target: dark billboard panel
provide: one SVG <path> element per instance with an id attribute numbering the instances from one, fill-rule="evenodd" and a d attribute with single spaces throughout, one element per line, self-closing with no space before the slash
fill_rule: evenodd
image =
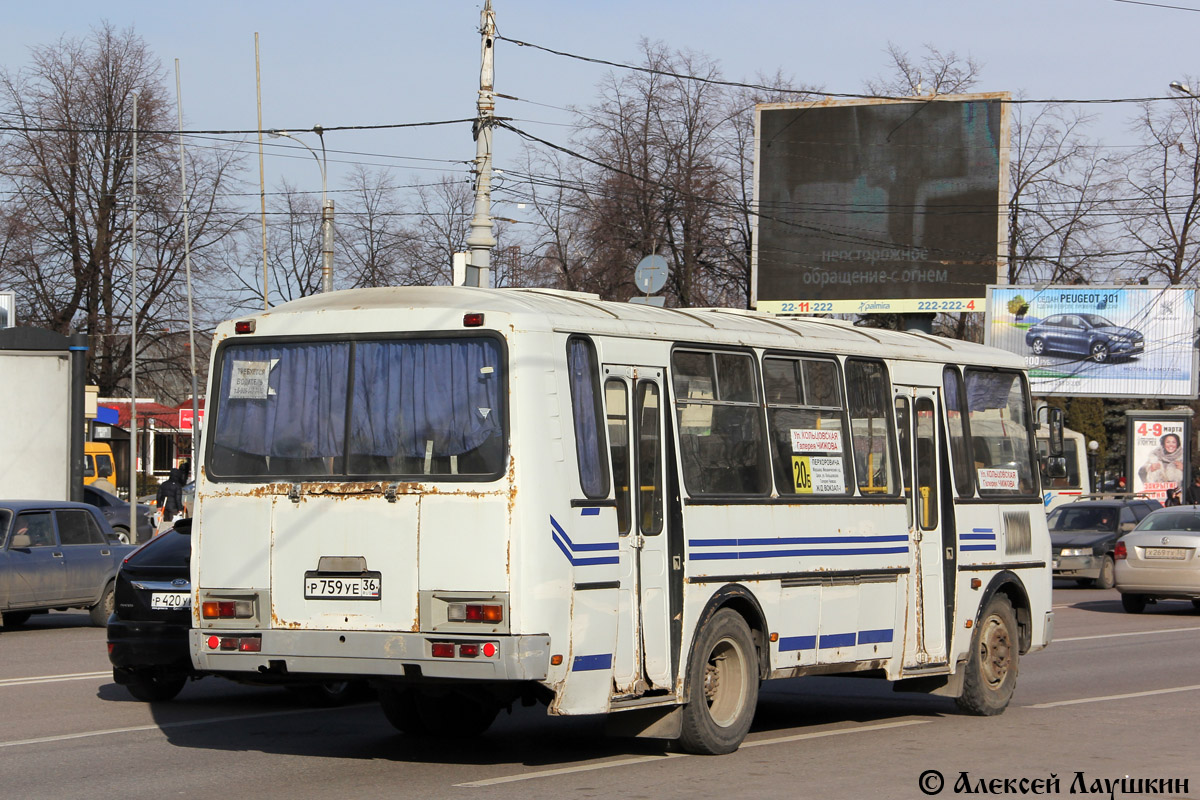
<path id="1" fill-rule="evenodd" d="M 1007 236 L 1008 94 L 955 95 L 924 100 L 765 104 L 757 107 L 755 184 L 758 213 L 754 257 L 754 303 L 758 309 L 778 313 L 883 313 L 937 311 L 982 311 L 987 285 L 998 283 Z"/>

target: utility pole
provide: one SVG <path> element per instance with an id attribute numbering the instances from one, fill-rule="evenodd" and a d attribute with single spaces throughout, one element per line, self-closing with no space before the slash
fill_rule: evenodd
<path id="1" fill-rule="evenodd" d="M 470 260 L 467 266 L 466 284 L 486 288 L 490 285 L 489 272 L 491 251 L 496 242 L 492 234 L 493 224 L 490 209 L 490 193 L 492 162 L 491 144 L 494 118 L 493 51 L 495 32 L 495 19 L 490 0 L 486 0 L 481 16 L 481 61 L 480 86 L 477 105 L 478 115 L 473 127 L 473 134 L 478 148 L 475 161 L 476 185 L 474 212 L 467 241 L 470 252 Z"/>
<path id="2" fill-rule="evenodd" d="M 322 149 L 322 277 L 322 293 L 328 293 L 334 291 L 333 278 L 334 238 L 334 201 L 328 197 L 327 186 L 327 173 L 326 150 L 323 136 L 324 130 L 320 125 L 314 126 L 313 130 L 319 137 Z"/>

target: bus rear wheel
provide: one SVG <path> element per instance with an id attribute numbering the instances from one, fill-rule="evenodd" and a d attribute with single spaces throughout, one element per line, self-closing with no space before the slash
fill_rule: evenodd
<path id="1" fill-rule="evenodd" d="M 759 685 L 758 659 L 751 632 L 744 619 L 732 609 L 720 609 L 698 634 L 692 649 L 688 672 L 689 700 L 683 709 L 682 731 L 678 741 L 681 748 L 689 753 L 719 755 L 737 750 L 748 731 L 754 717 Z"/>
<path id="2" fill-rule="evenodd" d="M 1009 703 L 1015 689 L 1018 671 L 1019 643 L 1015 613 L 1008 598 L 998 593 L 989 602 L 982 615 L 972 640 L 972 647 L 965 669 L 963 690 L 957 702 L 960 709 L 970 714 L 987 716 L 1001 714 Z"/>
<path id="3" fill-rule="evenodd" d="M 379 700 L 385 716 L 396 729 L 411 736 L 427 736 L 439 738 L 476 736 L 486 732 L 499 712 L 499 706 L 496 702 L 453 689 L 434 692 L 383 684 L 378 690 Z"/>

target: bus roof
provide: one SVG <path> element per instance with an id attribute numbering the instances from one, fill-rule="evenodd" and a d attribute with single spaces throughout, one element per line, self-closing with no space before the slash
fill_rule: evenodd
<path id="1" fill-rule="evenodd" d="M 843 321 L 811 317 L 783 317 L 747 310 L 723 308 L 666 308 L 601 300 L 597 295 L 548 289 L 484 289 L 473 287 L 432 286 L 355 289 L 310 296 L 238 319 L 256 321 L 256 334 L 285 336 L 429 329 L 444 330 L 462 328 L 460 314 L 482 312 L 488 328 L 499 328 L 495 315 L 507 316 L 503 327 L 510 325 L 519 330 L 545 330 L 762 347 L 822 351 L 1023 368 L 1024 360 L 1015 354 L 969 342 L 927 335 L 857 327 Z M 233 335 L 233 321 L 218 326 L 218 339 Z M 408 318 L 396 312 L 417 312 Z"/>

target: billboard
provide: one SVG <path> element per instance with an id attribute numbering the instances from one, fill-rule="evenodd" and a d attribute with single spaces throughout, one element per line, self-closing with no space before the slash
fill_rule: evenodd
<path id="1" fill-rule="evenodd" d="M 819 103 L 762 104 L 756 107 L 755 215 L 752 261 L 752 303 L 760 310 L 778 313 L 895 313 L 981 310 L 987 285 L 999 282 L 1007 249 L 1008 119 L 1007 92 L 907 100 L 824 101 Z"/>
<path id="2" fill-rule="evenodd" d="M 1189 464 L 1188 446 L 1190 416 L 1186 415 L 1131 411 L 1127 413 L 1128 452 L 1128 473 L 1131 479 L 1130 486 L 1133 492 L 1148 495 L 1166 504 L 1168 492 L 1176 492 L 1179 501 L 1188 484 Z"/>
<path id="3" fill-rule="evenodd" d="M 1193 398 L 1196 392 L 1195 289 L 1163 287 L 1091 286 L 1045 286 L 1024 285 L 989 287 L 985 321 L 985 343 L 1025 357 L 1033 395 L 1094 396 L 1114 398 Z"/>

